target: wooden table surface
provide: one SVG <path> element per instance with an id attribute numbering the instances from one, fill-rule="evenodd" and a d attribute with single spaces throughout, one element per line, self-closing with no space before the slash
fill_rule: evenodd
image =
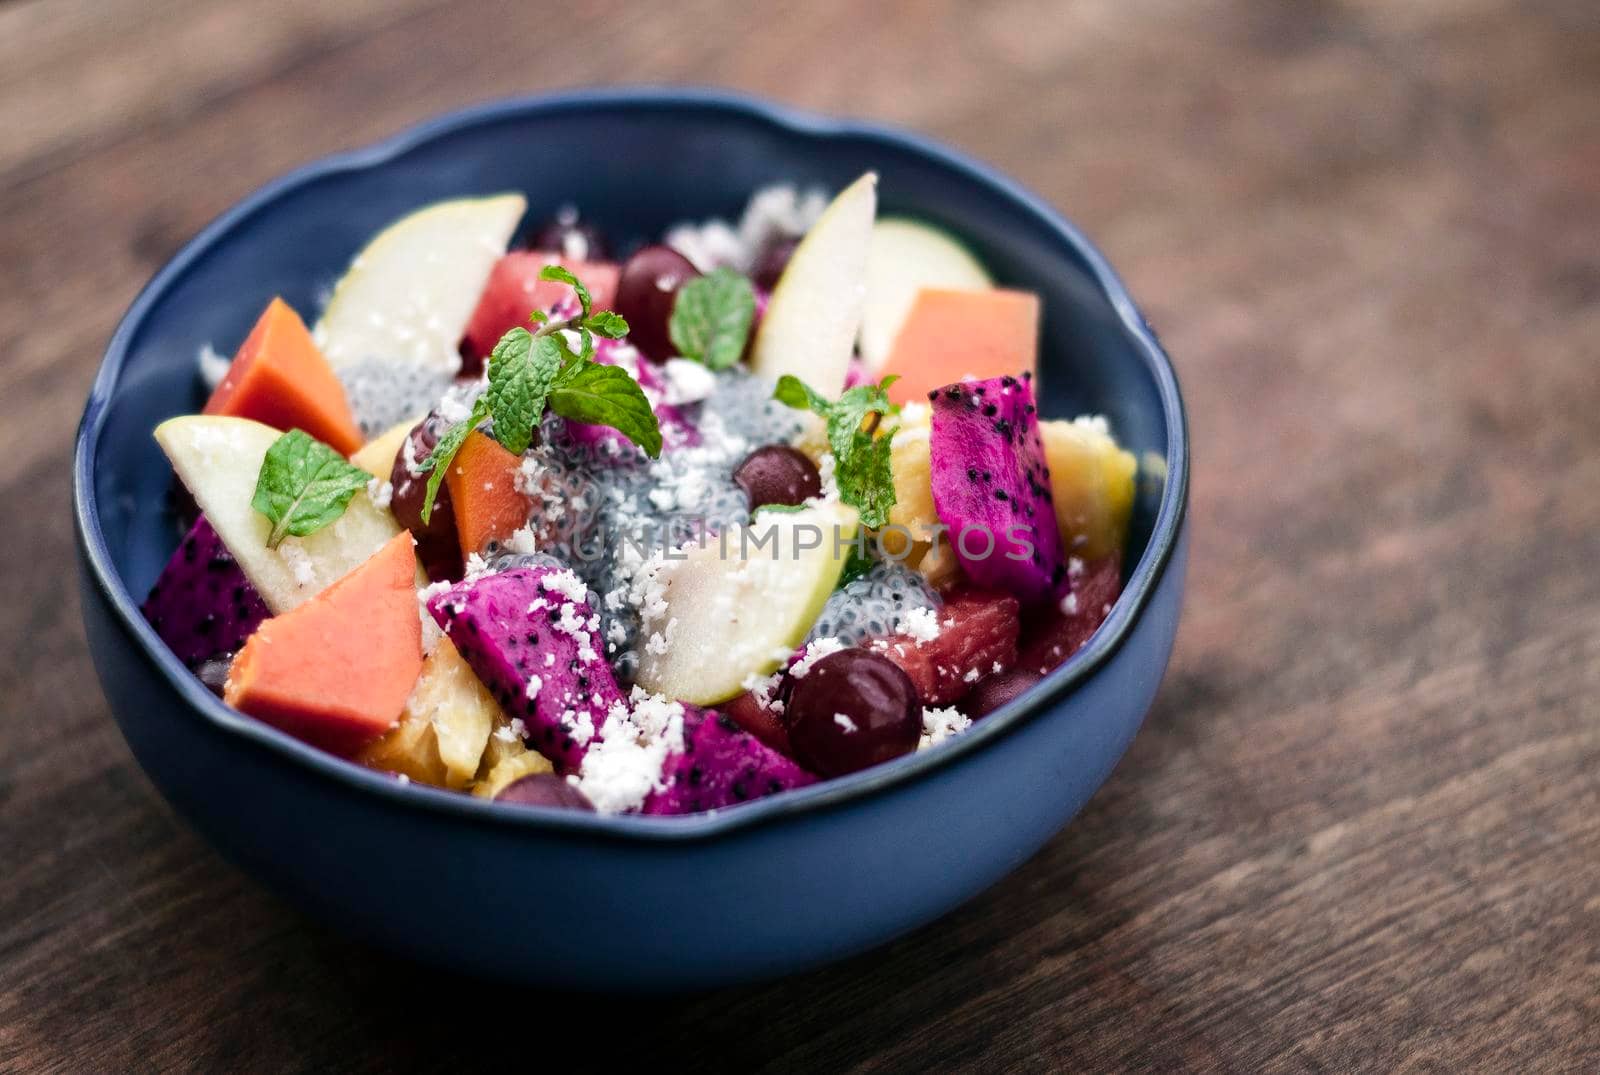
<path id="1" fill-rule="evenodd" d="M 743 3 L 577 4 L 45 0 L 0 5 L 0 500 L 9 506 L 0 627 L 0 1070 L 537 1068 L 560 1042 L 580 1046 L 590 1068 L 625 1059 L 735 1069 L 1593 1070 L 1600 1061 L 1600 9 L 1590 0 L 1116 0 L 787 5 L 781 16 Z M 412 969 L 325 932 L 224 863 L 167 809 L 121 743 L 90 669 L 72 585 L 68 444 L 105 340 L 138 287 L 188 236 L 250 189 L 293 165 L 483 97 L 613 80 L 720 82 L 814 108 L 895 121 L 946 139 L 1011 171 L 1077 219 L 1121 268 L 1175 357 L 1194 419 L 1193 559 L 1178 648 L 1155 710 L 1120 768 L 1077 820 L 1012 877 L 932 927 L 834 968 L 759 988 L 653 1002 L 522 995 Z"/>

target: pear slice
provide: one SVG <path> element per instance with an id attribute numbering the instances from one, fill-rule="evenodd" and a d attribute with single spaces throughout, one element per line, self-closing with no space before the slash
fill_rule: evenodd
<path id="1" fill-rule="evenodd" d="M 357 492 L 339 520 L 304 538 L 286 538 L 277 549 L 266 548 L 271 522 L 251 506 L 262 460 L 281 433 L 269 426 L 242 418 L 197 415 L 173 418 L 156 427 L 155 436 L 180 478 L 244 573 L 275 615 L 292 609 L 361 564 L 401 530 L 390 511 L 373 506 L 365 491 Z"/>
<path id="2" fill-rule="evenodd" d="M 926 288 L 961 290 L 986 290 L 994 286 L 991 277 L 966 246 L 945 231 L 914 219 L 890 217 L 878 220 L 872 229 L 866 272 L 866 290 L 860 332 L 860 351 L 867 366 L 873 373 L 882 368 L 919 290 Z"/>
<path id="3" fill-rule="evenodd" d="M 749 526 L 709 538 L 705 546 L 690 549 L 683 560 L 670 562 L 657 578 L 664 607 L 644 621 L 641 634 L 648 639 L 635 682 L 646 689 L 679 701 L 705 706 L 723 702 L 747 689 L 747 679 L 771 674 L 808 633 L 839 580 L 860 524 L 855 508 L 831 501 L 794 512 L 760 512 Z"/>
<path id="4" fill-rule="evenodd" d="M 403 361 L 451 374 L 459 367 L 458 345 L 496 262 L 503 255 L 527 204 L 521 194 L 503 194 L 490 197 L 441 201 L 400 218 L 367 243 L 338 283 L 313 335 L 335 370 L 369 359 Z"/>
<path id="5" fill-rule="evenodd" d="M 824 396 L 835 397 L 842 392 L 862 318 L 868 257 L 877 202 L 875 173 L 867 173 L 837 195 L 800 242 L 774 288 L 751 348 L 751 369 L 773 383 L 784 374 L 795 375 Z"/>

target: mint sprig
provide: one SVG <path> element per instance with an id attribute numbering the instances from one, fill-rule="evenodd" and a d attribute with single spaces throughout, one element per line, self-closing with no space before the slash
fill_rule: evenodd
<path id="1" fill-rule="evenodd" d="M 560 339 L 547 335 L 536 337 L 525 328 L 516 327 L 507 332 L 492 350 L 488 363 L 489 381 L 485 396 L 489 414 L 494 417 L 497 440 L 512 453 L 520 455 L 530 447 L 533 429 L 544 409 L 548 396 L 565 360 Z"/>
<path id="2" fill-rule="evenodd" d="M 858 508 L 863 525 L 875 529 L 887 524 L 890 510 L 896 502 L 896 498 L 891 463 L 891 442 L 896 430 L 890 429 L 877 436 L 863 430 L 855 433 L 855 449 L 848 463 L 837 463 L 835 478 L 843 501 Z"/>
<path id="3" fill-rule="evenodd" d="M 492 420 L 494 438 L 515 455 L 524 453 L 535 443 L 542 416 L 547 409 L 567 419 L 613 427 L 653 458 L 660 455 L 662 440 L 658 421 L 640 385 L 625 369 L 593 361 L 595 336 L 621 340 L 628 332 L 627 320 L 613 311 L 594 311 L 591 293 L 573 273 L 558 264 L 543 268 L 540 279 L 564 282 L 573 288 L 581 307 L 578 316 L 555 320 L 543 311 L 534 311 L 529 318 L 534 330 L 518 326 L 505 333 L 488 358 L 488 386 L 465 421 L 448 429 L 418 469 L 429 475 L 420 516 L 428 525 L 438 492 L 449 466 L 469 433 L 483 423 Z M 580 336 L 579 350 L 574 352 L 561 331 L 575 330 Z"/>
<path id="4" fill-rule="evenodd" d="M 421 522 L 426 526 L 430 524 L 434 504 L 451 462 L 471 432 L 490 417 L 487 394 L 476 401 L 467 419 L 450 427 L 439 439 L 430 453 L 419 466 L 419 473 L 428 473 L 423 504 L 420 513 Z"/>
<path id="5" fill-rule="evenodd" d="M 545 265 L 540 274 L 540 280 L 557 281 L 567 284 L 573 289 L 580 303 L 582 319 L 587 319 L 593 315 L 593 302 L 591 294 L 578 277 L 569 270 L 558 264 Z"/>
<path id="6" fill-rule="evenodd" d="M 251 505 L 273 524 L 265 544 L 275 550 L 287 536 L 304 537 L 316 532 L 342 516 L 354 494 L 366 488 L 373 476 L 348 462 L 339 452 L 296 428 L 280 436 L 269 448 L 263 459 Z"/>
<path id="7" fill-rule="evenodd" d="M 680 355 L 701 362 L 713 370 L 728 369 L 740 360 L 748 339 L 755 312 L 755 291 L 749 280 L 733 270 L 724 267 L 686 282 L 677 293 L 668 326 L 670 339 Z"/>
<path id="8" fill-rule="evenodd" d="M 891 375 L 878 384 L 861 385 L 844 391 L 838 400 L 831 402 L 793 375 L 784 375 L 778 381 L 773 398 L 795 409 L 808 410 L 824 418 L 830 448 L 835 458 L 835 477 L 841 500 L 858 508 L 863 525 L 873 529 L 887 525 L 889 509 L 896 503 L 890 459 L 890 448 L 895 429 L 879 430 L 882 417 L 898 413 L 898 408 L 889 401 L 885 390 L 898 378 Z"/>
<path id="9" fill-rule="evenodd" d="M 597 335 L 612 339 L 620 340 L 628 333 L 629 327 L 625 319 L 620 315 L 611 311 L 599 311 L 587 316 L 586 321 L 587 327 Z"/>
<path id="10" fill-rule="evenodd" d="M 632 375 L 620 367 L 589 361 L 564 367 L 548 397 L 549 409 L 564 418 L 585 423 L 609 426 L 619 431 L 653 458 L 659 456 L 662 446 L 662 437 L 657 419 L 639 384 Z"/>

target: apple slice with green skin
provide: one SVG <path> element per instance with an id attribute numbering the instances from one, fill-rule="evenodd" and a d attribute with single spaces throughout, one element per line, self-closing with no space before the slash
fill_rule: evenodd
<path id="1" fill-rule="evenodd" d="M 684 560 L 670 561 L 658 579 L 665 608 L 644 620 L 641 635 L 648 639 L 635 682 L 651 692 L 701 706 L 717 705 L 744 692 L 749 678 L 770 675 L 804 639 L 839 580 L 860 525 L 856 509 L 834 501 L 791 512 L 759 512 L 748 529 L 733 529 L 689 550 Z"/>
<path id="2" fill-rule="evenodd" d="M 783 375 L 794 375 L 827 398 L 842 393 L 862 316 L 868 256 L 877 202 L 875 173 L 867 173 L 837 195 L 800 242 L 774 287 L 751 348 L 752 371 L 775 383 Z"/>
<path id="3" fill-rule="evenodd" d="M 396 221 L 367 243 L 339 281 L 313 334 L 330 364 L 337 369 L 370 359 L 402 361 L 453 374 L 460 365 L 458 346 L 496 262 L 501 258 L 527 206 L 520 193 L 446 201 L 427 206 Z"/>
<path id="4" fill-rule="evenodd" d="M 920 289 L 926 288 L 961 290 L 984 290 L 993 286 L 990 275 L 966 246 L 942 229 L 910 218 L 891 217 L 878 220 L 872 229 L 866 271 L 866 290 L 860 332 L 860 353 L 869 370 L 877 372 L 889 357 L 896 337 Z"/>
<path id="5" fill-rule="evenodd" d="M 267 451 L 281 434 L 277 429 L 246 419 L 198 415 L 173 418 L 156 427 L 155 436 L 180 478 L 246 576 L 274 614 L 283 613 L 305 601 L 365 561 L 402 530 L 390 512 L 373 505 L 365 491 L 356 492 L 340 519 L 304 538 L 285 538 L 276 550 L 266 547 L 272 523 L 251 506 L 261 464 Z"/>

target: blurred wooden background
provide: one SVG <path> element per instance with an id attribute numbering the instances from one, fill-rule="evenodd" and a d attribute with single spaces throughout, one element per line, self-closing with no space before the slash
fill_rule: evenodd
<path id="1" fill-rule="evenodd" d="M 0 1070 L 57 1071 L 537 1068 L 570 1043 L 595 1070 L 614 1060 L 718 1069 L 1595 1070 L 1600 1051 L 1600 14 L 1593 0 L 1086 0 L 1082 2 L 685 4 L 176 0 L 15 0 L 0 5 L 0 503 L 7 505 L 0 630 Z M 1192 594 L 1158 708 L 1117 773 L 1074 824 L 1006 882 L 920 934 L 834 968 L 761 988 L 652 1003 L 518 995 L 401 966 L 320 930 L 223 863 L 166 809 L 122 746 L 91 674 L 73 594 L 67 470 L 70 436 L 106 337 L 138 287 L 179 244 L 230 203 L 286 168 L 483 97 L 616 80 L 713 82 L 921 129 L 998 163 L 1064 209 L 1110 252 L 1175 356 L 1194 418 Z"/>

